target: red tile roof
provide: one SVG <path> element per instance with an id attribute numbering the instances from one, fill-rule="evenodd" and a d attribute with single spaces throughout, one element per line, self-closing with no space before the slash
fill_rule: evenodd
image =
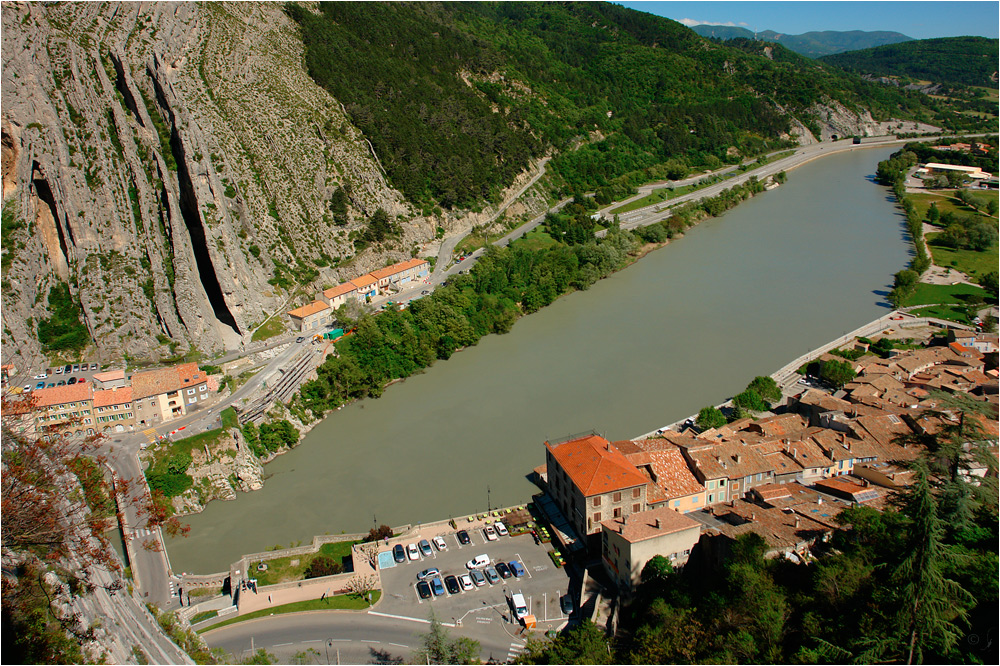
<path id="1" fill-rule="evenodd" d="M 646 484 L 647 480 L 627 459 L 622 453 L 603 437 L 593 435 L 553 445 L 546 441 L 546 446 L 556 461 L 585 497 L 621 490 Z"/>
<path id="2" fill-rule="evenodd" d="M 196 363 L 187 363 L 178 366 L 134 373 L 131 378 L 133 398 L 137 400 L 147 397 L 171 392 L 203 383 L 208 379 L 206 373 L 199 371 Z"/>
<path id="3" fill-rule="evenodd" d="M 309 304 L 288 312 L 287 314 L 292 317 L 302 319 L 331 308 L 327 303 L 320 300 L 316 300 Z"/>
<path id="4" fill-rule="evenodd" d="M 113 405 L 127 404 L 132 402 L 132 387 L 124 387 L 122 388 L 95 391 L 93 396 L 95 408 Z"/>
<path id="5" fill-rule="evenodd" d="M 668 441 L 661 439 L 650 439 L 633 442 L 639 452 L 625 456 L 637 466 L 646 465 L 652 470 L 656 483 L 668 499 L 696 494 L 705 490 L 691 471 L 679 449 Z"/>
<path id="6" fill-rule="evenodd" d="M 665 535 L 692 529 L 700 529 L 702 524 L 667 507 L 661 507 L 601 522 L 602 527 L 610 531 L 621 535 L 623 539 L 630 543 L 634 543 Z"/>
<path id="7" fill-rule="evenodd" d="M 373 285 L 377 284 L 377 280 L 369 274 L 366 274 L 353 279 L 348 282 L 353 284 L 360 289 L 364 289 Z"/>
<path id="8" fill-rule="evenodd" d="M 323 291 L 323 295 L 331 300 L 339 296 L 352 293 L 357 290 L 357 286 L 350 282 L 346 282 L 331 288 Z"/>
<path id="9" fill-rule="evenodd" d="M 35 407 L 42 408 L 73 402 L 89 400 L 92 398 L 92 388 L 90 383 L 78 383 L 78 384 L 39 389 L 34 391 L 33 395 L 35 402 Z"/>

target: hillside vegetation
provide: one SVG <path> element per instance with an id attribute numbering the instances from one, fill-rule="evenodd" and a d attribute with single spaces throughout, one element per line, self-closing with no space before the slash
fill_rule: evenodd
<path id="1" fill-rule="evenodd" d="M 822 57 L 822 61 L 857 73 L 881 76 L 899 76 L 951 85 L 997 87 L 998 51 L 1000 40 L 981 37 L 955 37 L 920 40 L 883 46 Z"/>
<path id="2" fill-rule="evenodd" d="M 309 75 L 344 104 L 353 122 L 370 137 L 388 172 L 391 183 L 414 202 L 474 206 L 506 184 L 536 156 L 551 150 L 558 153 L 550 166 L 569 190 L 627 187 L 629 181 L 682 176 L 691 168 L 712 167 L 787 145 L 794 117 L 813 130 L 820 112 L 815 106 L 837 101 L 851 110 L 870 108 L 875 118 L 933 116 L 930 100 L 903 91 L 889 90 L 783 50 L 788 56 L 770 57 L 759 50 L 710 43 L 674 21 L 604 3 L 466 3 L 442 4 L 324 3 L 314 12 L 292 4 L 287 11 L 301 26 Z"/>

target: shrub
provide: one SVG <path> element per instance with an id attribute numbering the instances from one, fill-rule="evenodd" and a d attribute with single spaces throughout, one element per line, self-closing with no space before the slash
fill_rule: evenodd
<path id="1" fill-rule="evenodd" d="M 343 566 L 332 557 L 324 554 L 318 554 L 313 559 L 305 570 L 305 579 L 315 578 L 343 573 Z"/>

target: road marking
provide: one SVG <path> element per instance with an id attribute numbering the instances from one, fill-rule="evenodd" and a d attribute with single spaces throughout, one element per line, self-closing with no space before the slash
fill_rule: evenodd
<path id="1" fill-rule="evenodd" d="M 518 562 L 519 562 L 523 565 L 524 561 L 522 557 L 519 553 L 514 553 L 517 557 Z M 524 567 L 526 573 L 529 578 L 532 578 L 530 571 L 528 571 L 527 567 Z"/>
<path id="2" fill-rule="evenodd" d="M 279 647 L 291 645 L 294 643 L 289 642 L 288 643 L 276 644 L 272 647 Z"/>
<path id="3" fill-rule="evenodd" d="M 400 644 L 392 643 L 388 643 L 388 645 L 389 645 L 397 647 L 406 648 L 408 649 L 408 647 L 409 646 Z"/>
<path id="4" fill-rule="evenodd" d="M 359 642 L 366 643 L 378 643 L 381 641 L 373 640 L 362 640 Z"/>
<path id="5" fill-rule="evenodd" d="M 373 611 L 368 611 L 369 616 L 370 615 L 415 622 L 426 624 L 430 624 L 430 620 L 405 616 L 389 614 Z M 441 622 L 440 625 L 448 627 L 455 627 L 454 623 L 449 623 Z"/>
<path id="6" fill-rule="evenodd" d="M 350 639 L 329 639 L 330 641 L 335 642 L 349 642 L 352 640 Z"/>

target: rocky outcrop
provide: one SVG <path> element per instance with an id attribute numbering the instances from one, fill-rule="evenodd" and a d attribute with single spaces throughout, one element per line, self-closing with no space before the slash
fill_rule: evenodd
<path id="1" fill-rule="evenodd" d="M 340 103 L 313 83 L 303 67 L 303 47 L 294 24 L 275 3 L 3 3 L 2 173 L 5 227 L 16 227 L 4 244 L 4 362 L 38 363 L 43 359 L 35 331 L 38 319 L 48 316 L 46 299 L 51 286 L 64 281 L 82 304 L 86 325 L 95 345 L 89 356 L 105 362 L 122 357 L 154 359 L 191 346 L 208 353 L 238 347 L 268 315 L 284 306 L 290 290 L 304 283 L 310 288 L 355 276 L 354 266 L 338 266 L 355 256 L 352 234 L 381 206 L 402 225 L 402 237 L 392 245 L 367 250 L 372 265 L 384 265 L 386 258 L 409 257 L 415 244 L 434 236 L 435 224 L 418 216 L 388 184 L 367 140 L 351 125 Z M 328 201 L 336 188 L 350 188 L 348 225 L 335 225 Z"/>

